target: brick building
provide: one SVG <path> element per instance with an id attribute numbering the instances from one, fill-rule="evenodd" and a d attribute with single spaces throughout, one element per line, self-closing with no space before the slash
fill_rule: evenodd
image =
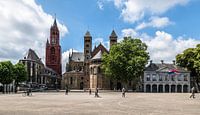
<path id="1" fill-rule="evenodd" d="M 62 74 L 61 57 L 61 48 L 59 38 L 59 29 L 58 29 L 56 20 L 55 18 L 53 26 L 51 26 L 50 31 L 50 42 L 47 38 L 46 47 L 46 66 L 53 69 L 55 71 L 60 75 Z"/>

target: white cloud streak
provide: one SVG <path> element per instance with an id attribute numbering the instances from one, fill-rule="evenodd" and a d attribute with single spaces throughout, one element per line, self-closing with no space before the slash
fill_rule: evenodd
<path id="1" fill-rule="evenodd" d="M 144 16 L 148 14 L 149 15 L 159 15 L 164 13 L 170 9 L 178 5 L 185 5 L 191 0 L 153 0 L 155 1 L 149 0 L 113 0 L 114 4 L 116 7 L 116 8 L 120 9 L 121 13 L 121 16 L 125 22 L 135 23 L 135 22 L 140 20 L 143 19 Z"/>
<path id="2" fill-rule="evenodd" d="M 150 22 L 144 22 L 140 24 L 136 27 L 136 30 L 140 30 L 148 27 L 158 28 L 162 28 L 167 26 L 171 24 L 173 24 L 169 19 L 168 17 L 159 17 L 155 16 L 157 17 L 151 17 L 149 21 Z"/>
<path id="3" fill-rule="evenodd" d="M 29 48 L 31 48 L 37 52 L 40 58 L 41 57 L 44 62 L 45 51 L 45 46 L 47 37 L 49 37 L 49 31 L 50 27 L 53 23 L 54 17 L 49 14 L 45 12 L 44 11 L 41 6 L 37 4 L 34 0 L 1 0 L 0 3 L 0 35 L 0 61 L 5 60 L 10 60 L 15 63 L 16 62 L 20 59 L 24 57 Z M 66 26 L 60 23 L 58 18 L 58 21 L 57 21 L 59 29 L 61 33 L 61 37 L 62 37 L 69 32 Z"/>
<path id="4" fill-rule="evenodd" d="M 175 56 L 180 53 L 182 53 L 185 49 L 193 47 L 196 47 L 197 44 L 200 44 L 200 40 L 199 40 L 192 38 L 187 38 L 181 37 L 175 38 L 174 39 L 172 35 L 163 31 L 159 31 L 155 32 L 155 36 L 149 36 L 149 35 L 145 33 L 139 34 L 140 33 L 135 34 L 136 31 L 133 28 L 132 31 L 134 33 L 129 33 L 130 31 L 131 30 L 129 27 L 129 32 L 127 33 L 126 32 L 128 31 L 123 31 L 128 29 L 126 29 L 122 30 L 122 35 L 126 34 L 132 35 L 133 38 L 139 38 L 144 42 L 146 43 L 148 47 L 148 51 L 150 54 L 150 58 L 155 62 L 160 62 L 160 60 L 164 60 L 166 62 L 172 62 L 172 60 L 175 60 Z"/>

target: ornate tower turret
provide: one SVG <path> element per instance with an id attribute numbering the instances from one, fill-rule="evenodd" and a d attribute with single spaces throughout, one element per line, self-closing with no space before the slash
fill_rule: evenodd
<path id="1" fill-rule="evenodd" d="M 118 37 L 115 32 L 114 30 L 113 30 L 110 36 L 110 49 L 112 45 L 116 43 L 117 43 L 117 39 Z"/>
<path id="2" fill-rule="evenodd" d="M 62 74 L 61 57 L 61 47 L 59 41 L 59 28 L 58 30 L 56 19 L 55 19 L 53 24 L 50 29 L 50 43 L 47 38 L 46 49 L 46 66 L 52 69 L 58 73 L 60 75 Z"/>
<path id="3" fill-rule="evenodd" d="M 91 58 L 92 46 L 92 36 L 91 36 L 89 31 L 88 30 L 84 36 L 84 55 L 85 61 L 87 61 Z"/>

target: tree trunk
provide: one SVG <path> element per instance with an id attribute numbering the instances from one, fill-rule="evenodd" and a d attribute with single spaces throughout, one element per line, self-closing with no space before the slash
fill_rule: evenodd
<path id="1" fill-rule="evenodd" d="M 17 83 L 19 82 L 15 82 L 15 90 L 14 88 L 15 92 L 16 93 L 17 93 L 17 89 L 19 84 Z"/>
<path id="2" fill-rule="evenodd" d="M 2 91 L 4 95 L 5 92 L 5 84 L 3 84 L 3 90 Z"/>

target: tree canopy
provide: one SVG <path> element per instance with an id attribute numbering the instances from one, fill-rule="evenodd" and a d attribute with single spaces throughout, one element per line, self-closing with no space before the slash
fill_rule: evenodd
<path id="1" fill-rule="evenodd" d="M 28 76 L 27 77 L 27 72 L 25 67 L 22 63 L 18 63 L 14 65 L 14 71 L 13 69 L 15 84 L 15 92 L 17 92 L 17 88 L 20 82 L 22 82 L 26 81 Z"/>
<path id="2" fill-rule="evenodd" d="M 197 48 L 189 48 L 183 51 L 183 53 L 177 55 L 176 58 L 177 65 L 179 65 L 179 66 L 187 68 L 190 72 L 191 70 L 191 76 L 195 78 L 193 79 L 198 83 L 199 83 L 200 71 L 200 44 L 199 44 L 195 47 Z"/>
<path id="3" fill-rule="evenodd" d="M 27 80 L 27 72 L 24 65 L 22 63 L 18 63 L 14 65 L 14 78 L 16 83 L 22 82 Z"/>
<path id="4" fill-rule="evenodd" d="M 120 80 L 126 82 L 130 80 L 138 80 L 138 79 L 142 74 L 144 70 L 145 66 L 148 62 L 149 58 L 149 54 L 147 51 L 147 45 L 144 43 L 139 39 L 132 39 L 131 37 L 127 37 L 129 38 L 125 38 L 122 42 L 116 44 L 111 47 L 109 54 L 104 54 L 102 59 L 103 63 L 102 64 L 102 68 L 107 76 L 113 78 L 111 79 Z"/>
<path id="5" fill-rule="evenodd" d="M 13 80 L 13 66 L 11 62 L 9 61 L 2 61 L 4 62 L 0 62 L 0 82 L 3 84 L 10 84 Z"/>

